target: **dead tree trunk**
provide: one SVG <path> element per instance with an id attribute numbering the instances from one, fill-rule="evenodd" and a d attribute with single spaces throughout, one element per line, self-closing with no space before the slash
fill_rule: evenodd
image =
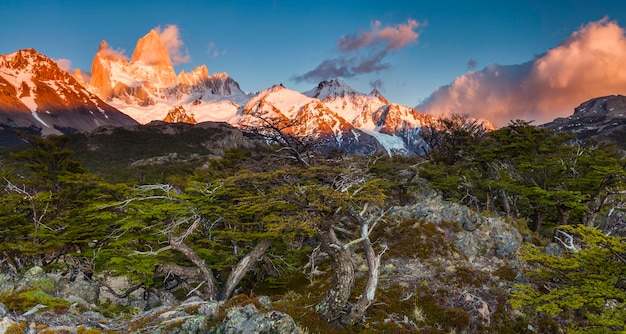
<path id="1" fill-rule="evenodd" d="M 331 226 L 328 229 L 319 233 L 319 237 L 324 251 L 328 254 L 332 262 L 333 271 L 332 284 L 323 299 L 316 306 L 316 310 L 324 320 L 330 323 L 334 323 L 340 320 L 348 311 L 348 301 L 354 286 L 355 280 L 354 268 L 352 262 L 352 257 L 348 249 L 344 248 Z"/>
<path id="2" fill-rule="evenodd" d="M 375 299 L 375 295 L 380 275 L 380 269 L 381 257 L 387 249 L 386 246 L 381 253 L 377 255 L 371 242 L 369 235 L 386 212 L 381 211 L 380 215 L 372 216 L 365 218 L 364 215 L 367 209 L 367 204 L 364 209 L 357 214 L 351 209 L 353 217 L 357 219 L 359 223 L 362 236 L 358 239 L 345 245 L 346 247 L 356 242 L 360 242 L 365 254 L 366 261 L 368 266 L 368 272 L 367 281 L 363 291 L 358 301 L 350 308 L 350 312 L 343 317 L 342 322 L 345 325 L 353 325 L 363 320 L 367 309 L 371 306 Z"/>
<path id="3" fill-rule="evenodd" d="M 271 241 L 268 239 L 263 239 L 256 245 L 252 251 L 239 261 L 237 265 L 230 274 L 220 296 L 220 300 L 225 300 L 231 298 L 234 290 L 243 278 L 266 253 L 268 249 L 271 245 Z"/>
<path id="4" fill-rule="evenodd" d="M 202 277 L 205 284 L 204 289 L 207 295 L 208 299 L 213 300 L 217 300 L 218 295 L 214 276 L 211 269 L 207 266 L 205 261 L 199 257 L 199 255 L 188 246 L 181 241 L 183 240 L 178 240 L 170 234 L 168 236 L 169 243 L 172 249 L 178 251 L 184 255 L 188 260 L 194 264 L 200 273 Z"/>
<path id="5" fill-rule="evenodd" d="M 380 275 L 380 269 L 381 257 L 386 250 L 386 246 L 381 253 L 377 255 L 369 237 L 374 228 L 384 215 L 385 210 L 376 215 L 364 216 L 367 211 L 367 204 L 361 212 L 357 214 L 351 207 L 350 211 L 353 217 L 358 221 L 360 230 L 360 237 L 345 244 L 339 241 L 332 227 L 325 231 L 320 232 L 319 236 L 324 250 L 331 258 L 333 270 L 333 283 L 323 299 L 316 307 L 317 312 L 329 323 L 338 323 L 345 326 L 353 325 L 363 320 L 365 313 L 374 301 Z M 361 295 L 355 304 L 350 305 L 349 298 L 354 287 L 355 279 L 354 269 L 350 247 L 359 244 L 363 247 L 368 267 L 367 282 Z"/>
<path id="6" fill-rule="evenodd" d="M 177 251 L 183 254 L 196 268 L 185 267 L 173 264 L 162 265 L 157 272 L 161 275 L 170 273 L 186 279 L 201 280 L 205 286 L 203 287 L 208 299 L 213 300 L 224 300 L 231 297 L 234 290 L 244 277 L 265 254 L 272 243 L 270 239 L 263 239 L 256 245 L 252 251 L 239 261 L 232 271 L 220 294 L 213 273 L 204 260 L 191 248 L 183 242 L 186 237 L 195 232 L 202 220 L 198 217 L 191 226 L 189 226 L 185 232 L 179 235 L 173 235 L 174 228 L 171 225 L 167 230 L 168 246 L 156 252 L 164 251 L 169 249 Z"/>

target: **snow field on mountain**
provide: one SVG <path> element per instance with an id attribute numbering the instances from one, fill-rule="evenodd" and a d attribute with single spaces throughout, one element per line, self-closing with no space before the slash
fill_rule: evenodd
<path id="1" fill-rule="evenodd" d="M 376 138 L 380 144 L 384 147 L 388 155 L 391 157 L 394 151 L 406 152 L 407 150 L 404 142 L 401 137 L 386 134 L 368 130 L 362 130 L 362 131 Z"/>

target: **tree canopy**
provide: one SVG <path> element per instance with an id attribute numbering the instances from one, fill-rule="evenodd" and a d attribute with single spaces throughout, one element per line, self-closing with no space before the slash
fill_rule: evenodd
<path id="1" fill-rule="evenodd" d="M 524 218 L 533 230 L 540 231 L 544 225 L 550 227 L 577 222 L 593 225 L 599 213 L 614 203 L 626 181 L 626 161 L 616 147 L 608 144 L 576 142 L 571 135 L 540 128 L 523 121 L 513 121 L 506 127 L 483 134 L 475 140 L 468 140 L 467 131 L 456 130 L 447 132 L 447 128 L 442 129 L 440 142 L 465 143 L 461 145 L 433 147 L 429 164 L 420 170 L 420 175 L 431 181 L 432 186 L 441 190 L 446 197 L 456 199 L 476 209 L 501 212 L 513 218 Z M 436 158 L 440 156 L 455 158 Z"/>

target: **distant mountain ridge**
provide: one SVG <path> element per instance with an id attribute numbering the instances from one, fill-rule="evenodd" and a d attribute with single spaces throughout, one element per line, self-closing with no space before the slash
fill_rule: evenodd
<path id="1" fill-rule="evenodd" d="M 206 66 L 200 66 L 188 73 L 175 73 L 170 57 L 156 30 L 152 31 L 138 40 L 130 61 L 111 51 L 104 40 L 93 60 L 91 81 L 87 84 L 88 89 L 139 122 L 144 124 L 156 120 L 185 120 L 168 114 L 173 110 L 184 110 L 198 122 L 214 121 L 225 122 L 238 127 L 248 127 L 259 122 L 258 116 L 273 117 L 289 121 L 295 125 L 288 131 L 297 136 L 312 136 L 344 150 L 366 153 L 376 151 L 409 153 L 421 150 L 422 145 L 415 135 L 426 118 L 431 117 L 421 115 L 413 108 L 391 104 L 375 89 L 369 94 L 360 93 L 341 80 L 323 81 L 309 91 L 302 93 L 291 90 L 280 84 L 252 94 L 244 93 L 237 82 L 225 73 L 216 73 L 210 75 Z"/>
<path id="2" fill-rule="evenodd" d="M 609 141 L 617 143 L 621 148 L 626 150 L 626 96 L 620 95 L 611 95 L 591 99 L 582 103 L 574 109 L 574 113 L 570 117 L 558 118 L 551 122 L 541 125 L 545 128 L 574 134 L 580 139 L 593 139 L 599 141 Z"/>
<path id="3" fill-rule="evenodd" d="M 136 121 L 108 104 L 98 97 L 87 90 L 69 74 L 58 67 L 54 61 L 32 49 L 27 49 L 4 55 L 0 55 L 0 123 L 3 131 L 11 128 L 25 129 L 29 132 L 41 135 L 45 135 L 69 133 L 77 131 L 89 131 L 101 126 L 110 125 L 117 126 L 136 125 Z M 3 132 L 2 136 L 7 135 Z"/>

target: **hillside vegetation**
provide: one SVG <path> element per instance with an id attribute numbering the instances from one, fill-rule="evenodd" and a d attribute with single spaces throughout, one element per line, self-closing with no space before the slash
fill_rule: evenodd
<path id="1" fill-rule="evenodd" d="M 431 149 L 426 157 L 359 156 L 295 147 L 287 140 L 270 147 L 257 137 L 219 126 L 153 125 L 152 130 L 104 129 L 98 134 L 43 138 L 23 136 L 30 144 L 3 157 L 0 211 L 0 245 L 2 281 L 17 279 L 37 266 L 75 282 L 80 277 L 100 290 L 100 296 L 82 309 L 107 315 L 119 324 L 118 330 L 141 332 L 177 332 L 159 321 L 159 316 L 128 317 L 158 307 L 173 307 L 190 296 L 217 303 L 217 311 L 201 318 L 199 328 L 213 328 L 250 304 L 262 311 L 280 311 L 292 317 L 299 327 L 293 331 L 317 333 L 380 332 L 466 333 L 583 332 L 605 333 L 626 330 L 626 245 L 623 237 L 626 164 L 622 151 L 610 145 L 572 141 L 573 137 L 518 121 L 492 133 L 463 116 L 455 115 L 421 132 Z M 0 303 L 21 315 L 36 304 L 56 303 L 42 314 L 78 314 L 49 284 L 27 282 L 6 288 L 0 283 Z M 198 308 L 186 307 L 183 311 L 193 315 Z M 120 279 L 127 283 L 112 287 Z"/>

